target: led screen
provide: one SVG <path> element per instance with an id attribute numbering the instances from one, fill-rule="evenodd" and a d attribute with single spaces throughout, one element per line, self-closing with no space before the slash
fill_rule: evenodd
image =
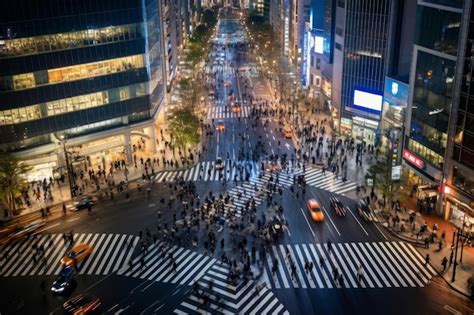
<path id="1" fill-rule="evenodd" d="M 380 112 L 382 108 L 382 95 L 375 94 L 362 91 L 358 90 L 354 90 L 354 105 L 355 107 L 359 107 L 362 109 L 368 109 L 374 111 Z"/>
<path id="2" fill-rule="evenodd" d="M 314 44 L 315 52 L 321 54 L 323 54 L 324 50 L 324 38 L 319 36 L 315 36 L 314 40 Z"/>

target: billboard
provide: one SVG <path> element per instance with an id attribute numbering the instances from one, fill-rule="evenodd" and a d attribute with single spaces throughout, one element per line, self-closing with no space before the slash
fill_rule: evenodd
<path id="1" fill-rule="evenodd" d="M 384 94 L 384 101 L 393 106 L 397 106 L 403 108 L 407 107 L 409 87 L 408 84 L 399 81 L 389 77 L 385 77 Z"/>
<path id="2" fill-rule="evenodd" d="M 354 97 L 353 108 L 359 109 L 370 112 L 374 112 L 378 114 L 382 111 L 382 103 L 383 99 L 382 95 L 367 92 L 355 89 L 354 92 Z"/>
<path id="3" fill-rule="evenodd" d="M 319 54 L 323 54 L 324 52 L 324 37 L 319 36 L 315 36 L 314 39 L 314 51 Z"/>

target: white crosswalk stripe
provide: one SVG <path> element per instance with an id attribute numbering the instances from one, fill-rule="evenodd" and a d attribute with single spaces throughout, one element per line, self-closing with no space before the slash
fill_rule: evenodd
<path id="1" fill-rule="evenodd" d="M 305 180 L 307 185 L 313 186 L 317 188 L 322 189 L 338 194 L 344 195 L 356 189 L 358 184 L 348 180 L 344 181 L 340 176 L 337 179 L 331 172 L 327 171 L 323 173 L 321 169 L 311 167 L 307 167 L 305 174 Z"/>
<path id="2" fill-rule="evenodd" d="M 215 161 L 205 161 L 185 170 L 175 171 L 164 171 L 155 175 L 155 182 L 164 182 L 175 181 L 179 178 L 181 178 L 185 181 L 216 181 L 223 180 L 225 175 L 226 180 L 229 181 L 233 180 L 237 176 L 237 180 L 244 180 L 249 173 L 251 179 L 259 174 L 258 164 L 253 161 L 234 162 L 226 161 L 224 169 L 217 169 Z"/>
<path id="3" fill-rule="evenodd" d="M 251 112 L 251 107 L 249 106 L 241 106 L 241 108 L 240 112 L 235 113 L 231 111 L 231 109 L 227 106 L 215 106 L 208 109 L 208 118 L 211 119 L 218 119 L 241 118 L 249 117 Z"/>
<path id="4" fill-rule="evenodd" d="M 148 247 L 148 251 L 135 257 L 132 261 L 132 266 L 127 265 L 121 268 L 117 273 L 121 275 L 143 279 L 156 282 L 161 282 L 178 284 L 182 285 L 187 284 L 191 285 L 196 281 L 201 278 L 204 273 L 216 262 L 216 259 L 202 254 L 197 253 L 191 250 L 176 246 L 167 247 L 162 243 L 157 243 Z M 176 263 L 176 270 L 173 269 L 173 259 Z"/>
<path id="5" fill-rule="evenodd" d="M 68 249 L 66 247 L 61 234 L 40 234 L 33 238 L 25 239 L 14 243 L 5 248 L 7 255 L 0 263 L 0 277 L 27 276 L 58 274 L 63 267 L 60 262 L 61 258 L 66 254 Z M 74 234 L 74 243 L 77 244 L 83 242 L 87 243 L 93 247 L 93 251 L 91 255 L 82 262 L 78 264 L 79 274 L 93 275 L 108 274 L 116 271 L 128 263 L 138 241 L 138 237 L 124 234 L 101 234 L 88 233 L 84 234 Z M 36 255 L 36 262 L 34 258 L 36 250 L 32 248 L 34 245 L 39 248 L 41 245 L 44 249 L 44 255 Z"/>
<path id="6" fill-rule="evenodd" d="M 228 280 L 229 268 L 227 265 L 216 263 L 197 281 L 197 291 L 193 290 L 191 292 L 174 311 L 175 314 L 185 314 L 194 313 L 231 314 L 288 314 L 283 305 L 273 293 L 273 292 L 262 283 L 251 281 L 244 283 L 235 284 Z M 203 292 L 208 298 L 208 302 L 206 306 L 203 302 L 201 294 Z"/>
<path id="7" fill-rule="evenodd" d="M 332 244 L 331 253 L 329 253 L 327 244 L 288 244 L 272 245 L 265 262 L 263 278 L 271 288 L 340 288 L 339 282 L 334 279 L 334 270 L 343 275 L 343 287 L 348 288 L 416 287 L 424 287 L 436 273 L 430 265 L 425 266 L 421 256 L 412 245 L 401 242 L 361 242 L 357 243 L 342 243 Z M 358 269 L 360 265 L 363 271 L 362 280 L 358 279 Z M 307 262 L 312 262 L 313 268 L 306 270 L 305 266 Z M 277 264 L 274 269 L 275 260 Z"/>
<path id="8" fill-rule="evenodd" d="M 274 194 L 278 192 L 278 188 L 286 188 L 293 184 L 293 175 L 291 174 L 277 173 L 272 174 L 268 172 L 264 172 L 259 176 L 251 178 L 248 182 L 245 182 L 240 185 L 235 187 L 228 191 L 228 193 L 231 198 L 231 202 L 225 205 L 225 209 L 234 211 L 236 216 L 240 217 L 243 210 L 246 204 L 253 199 L 257 206 L 265 200 L 267 193 L 272 190 L 276 184 L 277 190 L 272 192 Z"/>

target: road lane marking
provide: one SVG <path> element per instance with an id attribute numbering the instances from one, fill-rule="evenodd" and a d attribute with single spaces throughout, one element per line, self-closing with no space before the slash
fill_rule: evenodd
<path id="1" fill-rule="evenodd" d="M 75 217 L 77 218 L 74 218 L 66 221 L 68 222 L 72 222 L 77 220 L 81 218 L 79 217 Z"/>
<path id="2" fill-rule="evenodd" d="M 325 212 L 333 226 L 338 235 L 341 236 L 341 235 L 332 219 L 329 214 L 326 210 L 324 206 L 322 207 L 324 212 Z"/>
<path id="3" fill-rule="evenodd" d="M 463 314 L 452 307 L 448 305 L 444 305 L 444 309 L 451 313 L 455 314 L 456 315 L 460 315 Z"/>
<path id="4" fill-rule="evenodd" d="M 306 223 L 307 223 L 314 238 L 315 238 L 315 234 L 309 222 L 309 221 L 304 213 L 303 209 L 301 207 L 300 209 L 301 211 L 303 216 L 305 219 Z"/>
<path id="5" fill-rule="evenodd" d="M 376 223 L 374 223 L 374 225 L 380 233 L 385 239 L 385 240 L 389 240 L 388 239 L 385 235 L 380 229 Z"/>
<path id="6" fill-rule="evenodd" d="M 365 233 L 368 237 L 369 235 L 368 233 L 362 225 L 361 223 L 356 217 L 348 206 L 346 206 L 347 209 L 351 214 L 357 222 L 361 228 Z"/>
<path id="7" fill-rule="evenodd" d="M 48 227 L 36 232 L 35 234 L 37 234 L 45 231 L 60 225 L 60 223 L 57 223 L 53 225 Z"/>

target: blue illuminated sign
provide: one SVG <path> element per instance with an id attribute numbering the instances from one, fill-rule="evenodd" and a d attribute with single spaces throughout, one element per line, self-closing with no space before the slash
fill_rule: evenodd
<path id="1" fill-rule="evenodd" d="M 385 77 L 384 97 L 384 101 L 388 103 L 393 106 L 398 106 L 403 108 L 407 107 L 409 87 L 408 84 L 399 81 L 389 77 Z"/>

